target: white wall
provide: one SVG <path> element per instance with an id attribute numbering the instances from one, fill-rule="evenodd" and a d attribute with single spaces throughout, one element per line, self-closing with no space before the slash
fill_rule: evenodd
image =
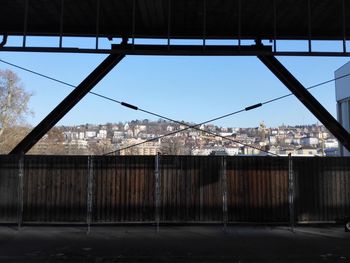
<path id="1" fill-rule="evenodd" d="M 335 84 L 336 86 L 336 90 L 337 110 L 338 120 L 343 126 L 346 129 L 350 132 L 350 76 L 348 76 L 343 78 L 336 80 Z M 335 72 L 335 78 L 337 78 L 347 75 L 345 74 L 350 74 L 350 61 L 344 65 Z M 340 147 L 340 151 L 341 155 L 346 156 L 350 156 L 350 152 L 345 149 L 344 147 Z"/>

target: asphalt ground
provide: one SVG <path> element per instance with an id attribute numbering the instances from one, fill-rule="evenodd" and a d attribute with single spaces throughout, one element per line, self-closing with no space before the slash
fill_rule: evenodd
<path id="1" fill-rule="evenodd" d="M 137 226 L 93 226 L 89 235 L 86 228 L 81 226 L 24 226 L 19 232 L 16 227 L 6 226 L 0 226 L 0 262 L 242 262 L 350 262 L 350 233 L 344 232 L 343 226 L 313 227 L 296 227 L 294 233 L 287 227 L 253 226 L 229 226 L 226 230 L 219 226 L 161 226 L 157 234 L 155 226 Z"/>

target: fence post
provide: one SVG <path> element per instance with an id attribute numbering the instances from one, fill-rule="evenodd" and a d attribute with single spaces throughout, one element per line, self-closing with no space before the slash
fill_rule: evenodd
<path id="1" fill-rule="evenodd" d="M 228 213 L 227 194 L 227 176 L 226 161 L 226 157 L 224 156 L 222 156 L 220 162 L 220 174 L 221 180 L 222 198 L 223 220 L 224 232 L 228 231 L 227 230 L 228 218 Z"/>
<path id="2" fill-rule="evenodd" d="M 159 169 L 160 163 L 160 153 L 157 153 L 155 160 L 155 212 L 156 230 L 158 234 L 159 232 L 160 214 L 160 173 Z"/>
<path id="3" fill-rule="evenodd" d="M 87 234 L 89 234 L 91 230 L 92 212 L 92 197 L 93 179 L 93 156 L 88 156 L 88 167 L 87 186 Z"/>
<path id="4" fill-rule="evenodd" d="M 288 195 L 289 205 L 289 218 L 291 231 L 294 232 L 295 220 L 295 215 L 294 211 L 295 211 L 294 205 L 295 187 L 294 177 L 293 166 L 293 162 L 291 154 L 289 154 L 288 157 L 288 189 L 289 197 Z"/>
<path id="5" fill-rule="evenodd" d="M 24 168 L 24 154 L 20 154 L 22 155 L 19 155 L 18 172 L 18 202 L 17 213 L 18 231 L 22 230 L 21 229 L 21 227 L 23 219 L 23 186 Z"/>

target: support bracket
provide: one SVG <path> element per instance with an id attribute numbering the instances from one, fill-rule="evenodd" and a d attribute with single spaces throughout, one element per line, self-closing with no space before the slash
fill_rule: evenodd
<path id="1" fill-rule="evenodd" d="M 267 68 L 293 93 L 310 111 L 338 140 L 346 149 L 350 151 L 350 135 L 349 133 L 312 95 L 288 70 L 273 56 L 269 55 L 259 55 L 258 57 Z"/>
<path id="2" fill-rule="evenodd" d="M 125 55 L 126 54 L 122 53 L 118 54 L 111 54 L 92 72 L 53 110 L 20 142 L 9 154 L 25 154 L 62 118 L 89 92 L 90 92 L 95 85 L 102 79 L 123 59 Z"/>

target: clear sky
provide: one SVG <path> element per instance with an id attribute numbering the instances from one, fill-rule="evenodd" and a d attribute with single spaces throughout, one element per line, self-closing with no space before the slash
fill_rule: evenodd
<path id="1" fill-rule="evenodd" d="M 93 91 L 137 106 L 144 109 L 181 121 L 200 122 L 241 109 L 245 107 L 283 95 L 288 94 L 289 90 L 255 57 L 200 57 L 128 56 L 119 64 L 95 87 Z M 7 61 L 73 84 L 78 85 L 107 55 L 78 54 L 29 53 L 0 52 L 0 58 Z M 216 125 L 231 127 L 257 127 L 262 120 L 269 127 L 273 127 L 283 124 L 295 125 L 316 123 L 317 121 L 295 97 L 288 98 L 269 104 L 255 110 L 243 113 L 215 122 Z M 132 110 L 89 94 L 59 122 L 59 125 L 70 125 L 90 123 L 101 124 L 108 122 L 130 121 L 136 119 L 147 119 L 156 120 L 157 118 L 138 111 Z M 41 120 L 70 92 L 71 88 L 63 85 L 0 63 L 0 69 L 8 68 L 14 71 L 19 75 L 26 90 L 34 93 L 29 105 L 36 115 L 27 119 L 28 123 L 34 126 Z M 334 78 L 334 71 L 349 61 L 347 57 L 277 57 L 306 87 Z M 313 89 L 312 93 L 326 108 L 332 114 L 336 117 L 335 82 Z M 328 49 L 327 44 L 323 44 L 322 48 Z"/>

